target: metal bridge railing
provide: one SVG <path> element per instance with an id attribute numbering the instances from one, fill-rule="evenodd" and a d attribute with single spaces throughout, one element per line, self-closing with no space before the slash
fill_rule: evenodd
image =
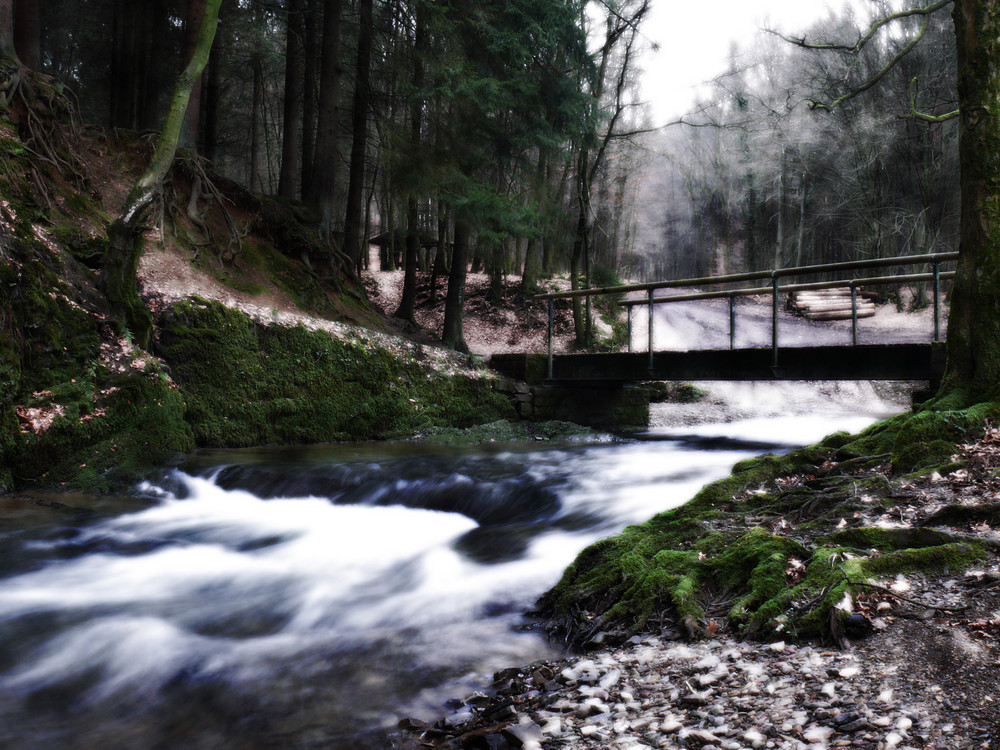
<path id="1" fill-rule="evenodd" d="M 770 293 L 772 298 L 772 360 L 774 368 L 778 366 L 778 339 L 780 294 L 793 291 L 827 289 L 847 286 L 851 289 L 852 311 L 852 345 L 858 344 L 857 290 L 861 285 L 881 285 L 933 281 L 934 341 L 941 341 L 940 320 L 941 280 L 954 278 L 955 271 L 941 271 L 941 264 L 959 259 L 958 251 L 806 266 L 745 273 L 556 292 L 537 295 L 533 299 L 548 300 L 548 377 L 552 379 L 554 351 L 554 300 L 561 299 L 618 294 L 640 291 L 647 292 L 646 299 L 628 300 L 618 303 L 628 308 L 628 327 L 629 351 L 632 351 L 632 328 L 633 308 L 642 305 L 648 306 L 648 341 L 649 365 L 652 370 L 654 347 L 654 305 L 708 299 L 729 298 L 730 348 L 735 350 L 735 297 Z M 933 272 L 843 279 L 781 285 L 781 278 L 853 271 L 894 266 L 910 266 L 931 263 Z M 765 280 L 770 280 L 770 286 L 753 288 L 718 290 L 656 297 L 653 292 L 660 289 L 684 288 Z"/>

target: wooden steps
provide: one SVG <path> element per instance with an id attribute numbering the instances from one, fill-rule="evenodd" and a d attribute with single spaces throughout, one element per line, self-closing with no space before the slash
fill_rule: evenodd
<path id="1" fill-rule="evenodd" d="M 852 313 L 851 293 L 849 288 L 836 288 L 831 289 L 800 291 L 790 291 L 787 305 L 789 310 L 810 320 L 836 320 L 851 319 Z M 862 297 L 859 292 L 857 302 L 857 312 L 858 318 L 870 317 L 875 314 L 875 304 L 869 300 Z"/>

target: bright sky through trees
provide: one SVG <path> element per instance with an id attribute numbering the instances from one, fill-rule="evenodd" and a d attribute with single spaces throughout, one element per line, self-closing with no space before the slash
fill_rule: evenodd
<path id="1" fill-rule="evenodd" d="M 642 62 L 644 70 L 642 89 L 643 98 L 649 102 L 651 113 L 656 123 L 675 118 L 690 110 L 700 85 L 725 71 L 732 42 L 745 46 L 751 44 L 759 29 L 768 26 L 789 33 L 797 33 L 815 21 L 826 16 L 830 7 L 840 7 L 842 0 L 699 0 L 681 3 L 660 1 L 653 3 L 651 17 L 643 23 L 642 31 L 648 41 L 659 45 L 659 50 L 648 52 Z"/>

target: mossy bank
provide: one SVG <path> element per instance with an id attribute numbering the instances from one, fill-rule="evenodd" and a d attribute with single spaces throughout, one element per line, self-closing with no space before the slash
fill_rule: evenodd
<path id="1" fill-rule="evenodd" d="M 1000 404 L 990 403 L 959 411 L 903 414 L 875 425 L 856 437 L 841 432 L 814 446 L 781 456 L 768 455 L 738 463 L 730 476 L 705 487 L 688 503 L 586 548 L 537 606 L 550 633 L 573 646 L 598 645 L 676 624 L 692 638 L 727 628 L 745 637 L 828 638 L 842 642 L 848 625 L 871 626 L 868 617 L 847 614 L 859 609 L 880 578 L 913 572 L 959 571 L 971 565 L 994 562 L 998 541 L 975 530 L 982 513 L 943 516 L 939 508 L 967 504 L 980 508 L 981 496 L 957 497 L 955 488 L 999 483 L 1000 451 L 989 446 L 1000 440 L 990 426 L 1000 412 Z"/>
<path id="2" fill-rule="evenodd" d="M 488 375 L 467 370 L 450 374 L 419 360 L 424 348 L 407 342 L 397 352 L 363 332 L 343 340 L 324 331 L 261 323 L 223 305 L 194 298 L 169 306 L 158 320 L 159 337 L 150 354 L 113 332 L 102 296 L 94 291 L 91 275 L 68 255 L 51 251 L 32 239 L 3 233 L 0 294 L 5 315 L 0 333 L 0 369 L 3 373 L 0 413 L 0 491 L 47 488 L 73 489 L 96 493 L 117 491 L 197 447 L 236 447 L 398 437 L 436 426 L 463 427 L 513 416 L 508 399 L 494 392 Z"/>

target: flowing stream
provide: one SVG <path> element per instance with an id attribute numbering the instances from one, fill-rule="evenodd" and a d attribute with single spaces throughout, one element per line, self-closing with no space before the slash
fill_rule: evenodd
<path id="1" fill-rule="evenodd" d="M 376 748 L 401 716 L 440 716 L 447 700 L 483 687 L 492 670 L 556 654 L 541 636 L 525 627 L 524 612 L 586 544 L 688 500 L 704 483 L 725 475 L 734 463 L 765 448 L 807 443 L 837 429 L 857 430 L 874 417 L 841 414 L 697 428 L 681 441 L 667 430 L 646 440 L 444 448 L 412 443 L 206 453 L 117 505 L 67 498 L 52 507 L 9 497 L 0 517 L 0 748 Z"/>

